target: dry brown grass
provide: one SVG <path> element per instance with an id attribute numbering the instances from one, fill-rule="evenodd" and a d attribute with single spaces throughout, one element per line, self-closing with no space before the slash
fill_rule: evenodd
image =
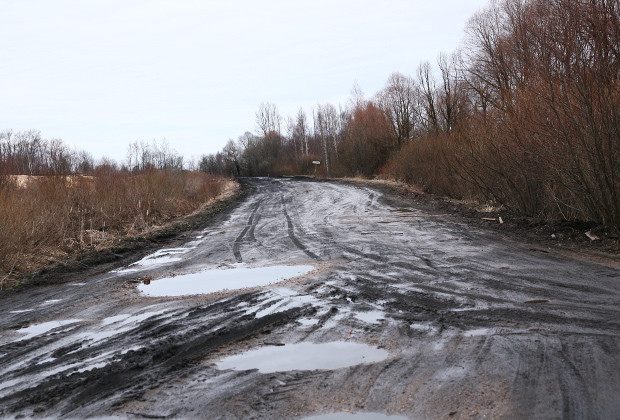
<path id="1" fill-rule="evenodd" d="M 0 290 L 10 287 L 18 274 L 34 270 L 50 262 L 61 260 L 73 252 L 89 248 L 100 248 L 109 246 L 122 237 L 139 234 L 180 216 L 193 212 L 222 193 L 230 190 L 233 182 L 196 172 L 166 171 L 155 171 L 134 175 L 112 170 L 98 172 L 94 177 L 34 177 L 26 180 L 0 176 Z"/>
<path id="2" fill-rule="evenodd" d="M 349 177 L 333 178 L 336 179 L 342 179 L 346 181 L 367 185 L 376 185 L 387 186 L 410 192 L 417 194 L 422 194 L 423 192 L 420 187 L 416 185 L 410 184 L 387 177 L 383 175 L 379 175 L 381 176 L 371 179 L 360 177 Z"/>

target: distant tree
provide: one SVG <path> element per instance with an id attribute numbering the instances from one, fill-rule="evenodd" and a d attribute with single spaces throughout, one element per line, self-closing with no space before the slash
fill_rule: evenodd
<path id="1" fill-rule="evenodd" d="M 329 174 L 332 157 L 331 155 L 335 154 L 337 158 L 338 150 L 338 141 L 339 133 L 341 129 L 340 124 L 339 114 L 334 105 L 328 103 L 323 105 L 319 104 L 313 115 L 314 119 L 314 131 L 322 146 L 326 172 Z"/>
<path id="2" fill-rule="evenodd" d="M 419 119 L 418 100 L 419 91 L 414 79 L 403 75 L 399 73 L 393 73 L 388 79 L 386 87 L 377 94 L 377 102 L 388 118 L 391 124 L 394 136 L 397 140 L 397 146 L 399 147 L 413 137 L 416 126 Z"/>
<path id="3" fill-rule="evenodd" d="M 294 139 L 299 143 L 302 155 L 308 155 L 309 151 L 308 144 L 308 140 L 309 132 L 307 118 L 304 110 L 300 108 L 296 116 L 292 137 Z"/>
<path id="4" fill-rule="evenodd" d="M 256 113 L 256 124 L 259 131 L 262 136 L 265 137 L 271 132 L 279 134 L 281 133 L 281 121 L 282 119 L 278 112 L 276 105 L 269 103 L 261 103 L 257 112 Z"/>
<path id="5" fill-rule="evenodd" d="M 442 84 L 438 92 L 437 105 L 440 118 L 440 125 L 445 133 L 451 134 L 458 124 L 465 113 L 465 109 L 467 105 L 467 97 L 464 83 L 459 71 L 458 57 L 456 54 L 449 56 L 441 53 L 438 59 L 438 64 L 441 74 L 442 80 Z"/>
<path id="6" fill-rule="evenodd" d="M 374 104 L 369 102 L 365 108 L 357 109 L 349 119 L 344 140 L 340 146 L 341 160 L 350 173 L 368 176 L 372 176 L 387 159 L 394 148 L 395 143 L 390 122 L 383 111 Z"/>
<path id="7" fill-rule="evenodd" d="M 434 135 L 438 135 L 440 132 L 440 128 L 437 107 L 437 89 L 435 80 L 432 74 L 431 66 L 429 62 L 424 62 L 417 68 L 417 82 L 420 88 L 421 110 L 421 121 L 427 132 Z"/>
<path id="8" fill-rule="evenodd" d="M 222 150 L 226 164 L 226 171 L 230 175 L 237 176 L 241 176 L 241 151 L 235 142 L 231 138 Z"/>
<path id="9" fill-rule="evenodd" d="M 127 167 L 133 171 L 141 171 L 151 169 L 171 169 L 178 170 L 183 169 L 183 157 L 170 147 L 169 143 L 164 139 L 160 143 L 153 139 L 151 142 L 143 141 L 131 143 L 128 147 L 127 158 Z"/>
<path id="10" fill-rule="evenodd" d="M 352 114 L 355 110 L 364 108 L 366 106 L 367 102 L 365 98 L 365 94 L 356 80 L 353 85 L 350 92 L 350 96 L 348 104 Z"/>

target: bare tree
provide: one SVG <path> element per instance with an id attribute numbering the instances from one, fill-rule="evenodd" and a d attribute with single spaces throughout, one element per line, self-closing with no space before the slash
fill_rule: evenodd
<path id="1" fill-rule="evenodd" d="M 229 167 L 229 172 L 231 175 L 240 176 L 241 174 L 241 162 L 240 164 L 241 156 L 241 150 L 234 141 L 230 139 L 225 146 L 222 151 L 224 155 L 227 162 L 227 166 Z"/>
<path id="2" fill-rule="evenodd" d="M 418 89 L 414 80 L 399 73 L 393 73 L 388 79 L 386 87 L 377 95 L 377 102 L 390 121 L 398 147 L 412 138 L 419 118 L 418 103 Z"/>
<path id="3" fill-rule="evenodd" d="M 438 57 L 438 65 L 441 73 L 442 81 L 441 89 L 439 90 L 438 107 L 438 111 L 441 121 L 441 125 L 444 131 L 449 134 L 452 132 L 458 123 L 461 116 L 463 114 L 466 101 L 466 97 L 464 87 L 464 83 L 459 71 L 458 55 L 454 54 L 450 56 L 443 53 Z"/>
<path id="4" fill-rule="evenodd" d="M 299 139 L 302 146 L 303 154 L 308 155 L 309 151 L 308 146 L 308 134 L 307 118 L 304 109 L 300 108 L 296 116 L 296 120 L 294 133 L 295 137 Z"/>
<path id="5" fill-rule="evenodd" d="M 329 173 L 330 157 L 333 151 L 337 158 L 338 141 L 338 137 L 340 130 L 340 121 L 339 114 L 334 105 L 328 103 L 324 105 L 318 105 L 316 110 L 313 114 L 314 120 L 314 129 L 315 133 L 319 138 L 322 145 L 323 153 L 325 161 L 326 172 Z"/>
<path id="6" fill-rule="evenodd" d="M 277 133 L 279 136 L 281 132 L 281 117 L 278 112 L 276 105 L 269 103 L 261 103 L 257 112 L 256 113 L 256 121 L 257 127 L 264 138 L 271 132 Z"/>
<path id="7" fill-rule="evenodd" d="M 365 107 L 367 102 L 363 91 L 357 81 L 355 81 L 350 91 L 349 106 L 351 109 L 351 114 L 353 114 L 356 110 L 361 109 Z"/>
<path id="8" fill-rule="evenodd" d="M 421 90 L 421 97 L 422 119 L 426 129 L 431 133 L 438 136 L 440 129 L 437 108 L 437 97 L 436 99 L 437 90 L 434 78 L 431 72 L 431 66 L 429 62 L 424 62 L 418 67 L 417 72 L 418 83 Z"/>

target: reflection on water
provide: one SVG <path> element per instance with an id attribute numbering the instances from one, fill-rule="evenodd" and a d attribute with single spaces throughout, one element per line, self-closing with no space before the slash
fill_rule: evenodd
<path id="1" fill-rule="evenodd" d="M 263 373 L 298 370 L 313 370 L 318 369 L 331 370 L 366 363 L 380 362 L 388 357 L 388 351 L 364 344 L 349 342 L 333 342 L 316 344 L 308 342 L 294 344 L 288 344 L 284 346 L 270 347 L 264 347 L 241 354 L 228 357 L 216 363 L 218 369 L 222 370 L 226 369 L 245 370 L 257 369 Z"/>
<path id="2" fill-rule="evenodd" d="M 388 415 L 377 413 L 366 413 L 362 412 L 358 413 L 339 412 L 337 413 L 331 413 L 320 415 L 305 417 L 304 420 L 344 420 L 348 419 L 355 420 L 407 420 L 407 417 L 396 415 Z"/>
<path id="3" fill-rule="evenodd" d="M 138 284 L 138 289 L 147 296 L 157 297 L 168 296 L 177 296 L 197 294 L 205 294 L 223 291 L 263 286 L 299 276 L 305 274 L 314 269 L 311 265 L 255 267 L 250 269 L 242 264 L 237 264 L 232 268 L 214 269 L 162 279 L 154 280 L 147 284 Z"/>

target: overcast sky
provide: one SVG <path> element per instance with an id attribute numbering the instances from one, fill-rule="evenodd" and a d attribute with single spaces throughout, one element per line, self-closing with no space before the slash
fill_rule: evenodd
<path id="1" fill-rule="evenodd" d="M 44 138 L 60 138 L 73 147 L 91 152 L 95 157 L 108 156 L 120 161 L 125 158 L 128 144 L 136 140 L 166 139 L 172 147 L 188 158 L 218 151 L 227 141 L 255 128 L 255 112 L 261 102 L 275 103 L 283 115 L 293 115 L 301 105 L 309 112 L 318 103 L 345 103 L 355 81 L 368 97 L 383 87 L 388 76 L 395 71 L 412 75 L 420 61 L 435 61 L 440 52 L 451 52 L 460 46 L 468 18 L 488 4 L 488 0 L 246 0 L 214 1 L 109 0 L 69 1 L 0 0 L 0 129 L 39 129 Z"/>

